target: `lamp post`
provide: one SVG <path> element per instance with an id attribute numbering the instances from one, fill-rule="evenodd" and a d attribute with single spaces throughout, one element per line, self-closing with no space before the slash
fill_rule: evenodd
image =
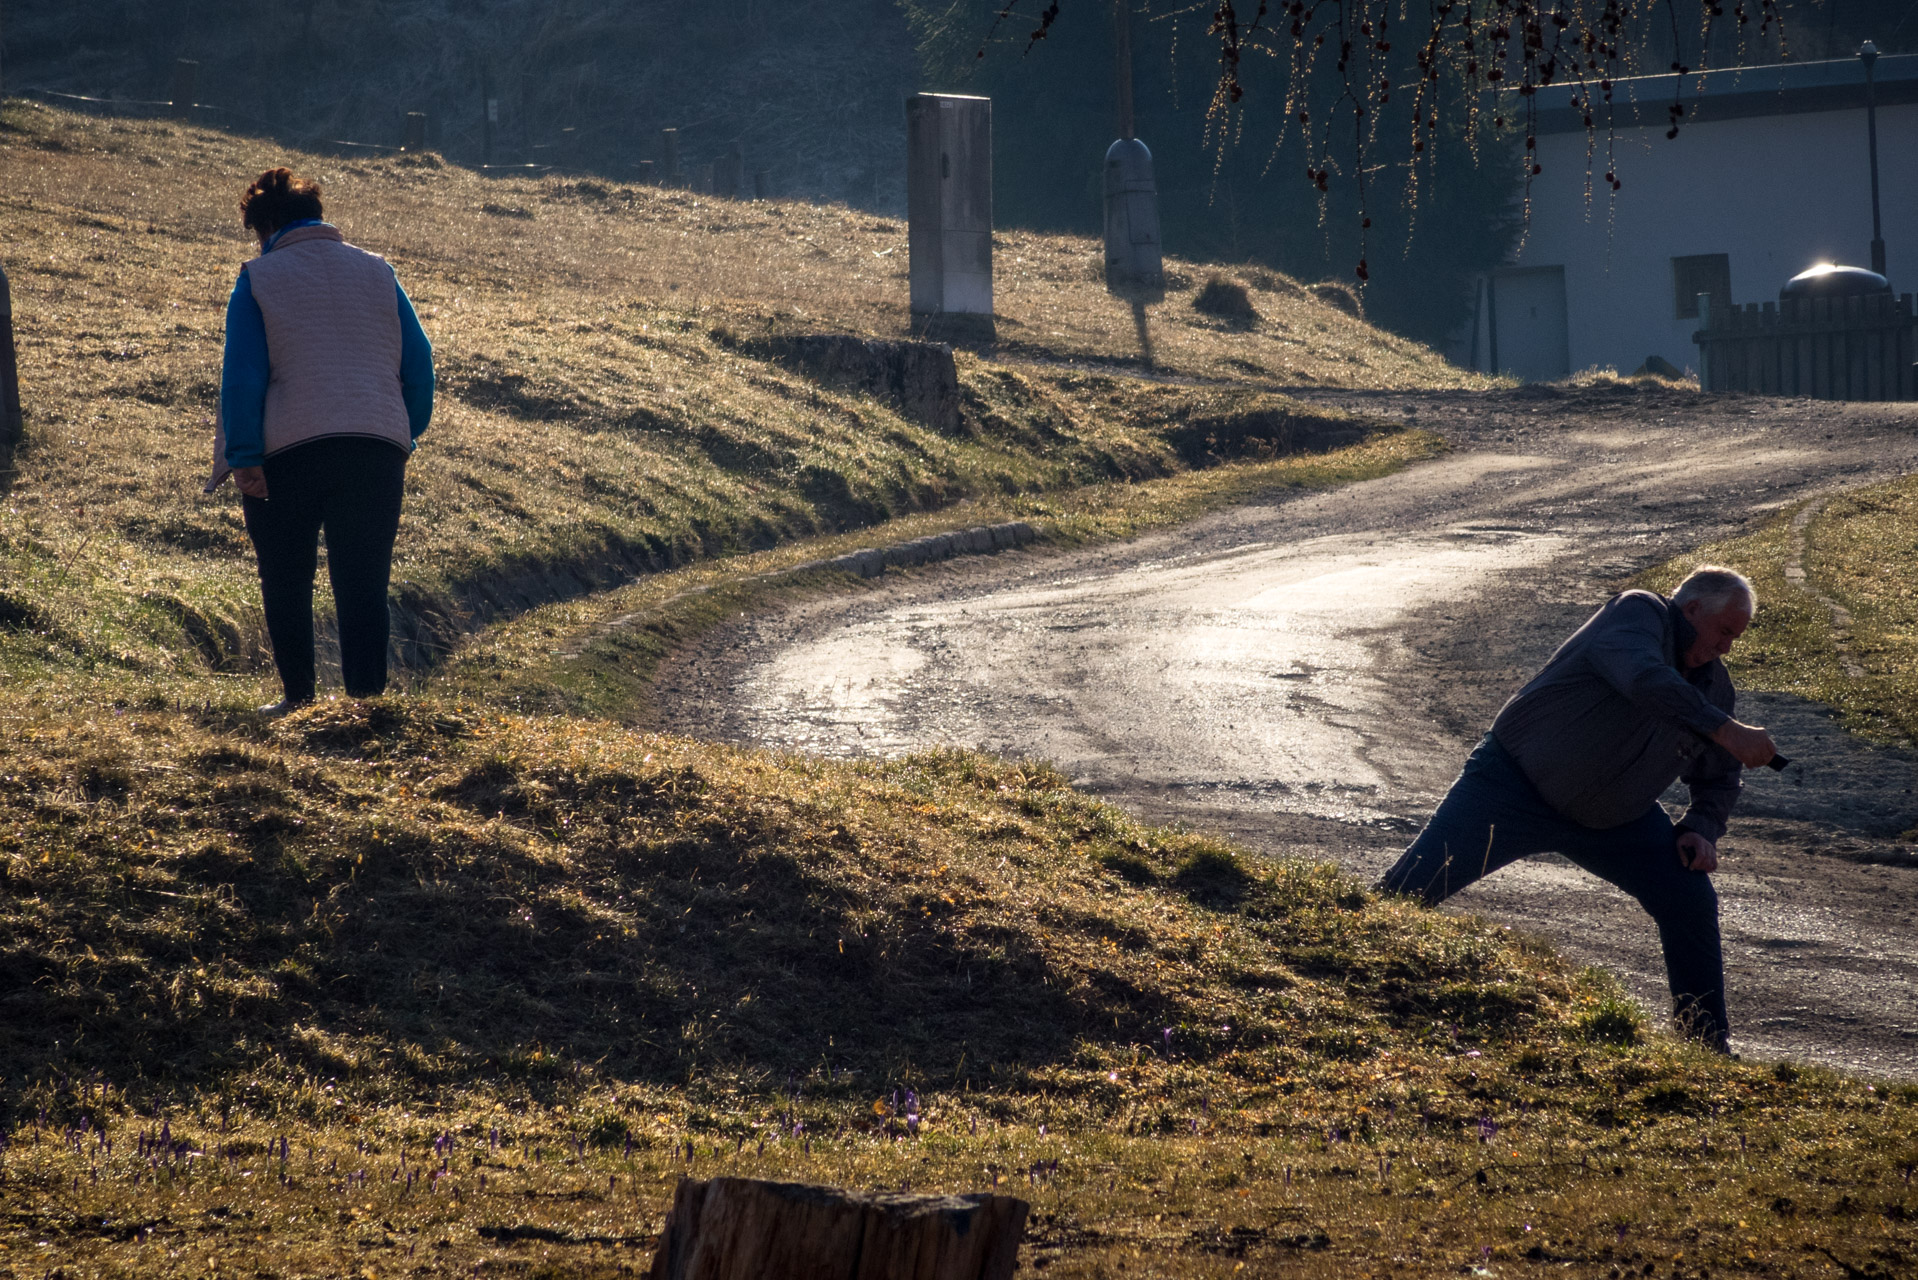
<path id="1" fill-rule="evenodd" d="M 1874 43 L 1868 40 L 1861 45 L 1858 55 L 1863 65 L 1867 91 L 1867 112 L 1873 231 L 1871 246 L 1872 270 L 1883 276 L 1886 270 L 1885 246 L 1882 236 L 1879 202 L 1879 189 L 1875 113 L 1875 87 L 1872 70 L 1879 53 Z"/>

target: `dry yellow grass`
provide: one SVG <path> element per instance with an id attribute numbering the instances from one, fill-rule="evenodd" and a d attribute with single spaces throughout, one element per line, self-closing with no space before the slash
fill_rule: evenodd
<path id="1" fill-rule="evenodd" d="M 1809 590 L 1785 578 L 1785 566 L 1791 554 L 1791 523 L 1803 504 L 1784 510 L 1757 533 L 1700 549 L 1646 574 L 1645 584 L 1668 591 L 1697 563 L 1726 563 L 1751 577 L 1761 599 L 1759 614 L 1730 661 L 1742 687 L 1789 693 L 1835 707 L 1850 730 L 1872 740 L 1909 746 L 1918 740 L 1918 570 L 1918 479 L 1909 478 L 1835 497 L 1806 525 L 1803 563 Z M 1813 591 L 1845 607 L 1853 621 L 1847 652 L 1840 654 L 1829 608 Z"/>
<path id="2" fill-rule="evenodd" d="M 728 1173 L 931 1190 L 1002 1186 L 1036 1204 L 1026 1260 L 1065 1276 L 1428 1276 L 1453 1272 L 1731 1276 L 1900 1275 L 1918 1254 L 1918 1090 L 1722 1060 L 1647 1033 L 1613 985 L 1511 932 L 1369 895 L 1328 868 L 1257 860 L 1203 836 L 1144 827 L 1037 766 L 950 752 L 848 767 L 718 747 L 577 719 L 520 717 L 426 698 L 319 706 L 278 723 L 135 708 L 10 715 L 0 749 L 0 969 L 14 980 L 0 1034 L 0 1272 L 79 1276 L 622 1275 L 642 1269 L 676 1177 Z"/>
<path id="3" fill-rule="evenodd" d="M 496 630 L 446 675 L 461 695 L 325 704 L 272 724 L 244 710 L 265 688 L 248 630 L 254 591 L 230 496 L 200 501 L 223 296 L 243 251 L 229 205 L 242 177 L 280 155 L 255 142 L 8 107 L 0 116 L 0 185 L 32 416 L 0 548 L 0 1276 L 621 1276 L 641 1269 L 675 1176 L 723 1171 L 925 1189 L 1010 1187 L 1036 1203 L 1028 1261 L 1067 1276 L 1566 1274 L 1587 1278 L 1902 1274 L 1917 1258 L 1918 1091 L 1713 1059 L 1648 1030 L 1611 984 L 1504 930 L 1375 898 L 1325 867 L 1263 862 L 1201 835 L 1152 829 L 1073 791 L 1044 765 L 946 753 L 854 766 L 728 749 L 569 715 L 504 715 L 499 690 L 593 702 L 538 668 L 539 636 L 736 568 L 709 562 L 595 603 L 550 604 Z M 1007 237 L 1005 299 L 1025 365 L 969 356 L 961 367 L 973 427 L 950 437 L 732 350 L 712 328 L 796 325 L 896 333 L 899 235 L 840 210 L 709 205 L 658 193 L 480 180 L 427 164 L 314 162 L 351 234 L 390 253 L 426 311 L 449 377 L 445 412 L 412 474 L 401 574 L 422 590 L 518 610 L 567 572 L 574 596 L 648 558 L 735 556 L 738 568 L 810 554 L 788 544 L 897 515 L 906 532 L 983 512 L 1043 515 L 1067 537 L 1116 536 L 1264 486 L 1334 482 L 1419 457 L 1431 440 L 1394 435 L 1330 457 L 1187 471 L 1208 450 L 1257 456 L 1265 427 L 1308 411 L 1232 377 L 1239 366 L 1403 387 L 1447 379 L 1442 366 L 1270 283 L 1255 295 L 1269 327 L 1236 334 L 1166 313 L 1159 354 L 1195 384 L 1154 384 L 1053 361 L 1126 356 L 1131 328 L 1056 241 Z"/>
<path id="4" fill-rule="evenodd" d="M 1005 322 L 1019 361 L 964 356 L 965 430 L 943 434 L 865 396 L 824 387 L 713 336 L 803 327 L 897 336 L 904 328 L 903 229 L 841 208 L 720 202 L 579 181 L 487 180 L 424 157 L 360 163 L 289 154 L 266 143 L 162 123 L 97 120 L 17 103 L 0 112 L 0 180 L 29 420 L 0 551 L 20 618 L 0 632 L 0 668 L 135 669 L 151 677 L 190 680 L 205 656 L 236 672 L 259 671 L 264 653 L 233 491 L 202 499 L 226 293 L 248 247 L 233 212 L 239 186 L 264 164 L 290 159 L 326 182 L 330 210 L 355 240 L 392 258 L 436 341 L 443 380 L 440 413 L 413 468 L 395 572 L 416 613 L 451 617 L 450 630 L 622 580 L 637 571 L 752 550 L 974 499 L 1171 473 L 1190 465 L 1176 433 L 1191 418 L 1304 412 L 1247 383 L 1251 365 L 1314 381 L 1449 386 L 1464 377 L 1422 348 L 1383 336 L 1271 276 L 1270 323 L 1254 333 L 1228 332 L 1170 299 L 1158 339 L 1164 365 L 1200 384 L 1171 384 L 1079 371 L 1058 361 L 1125 358 L 1131 319 L 1093 280 L 1091 242 L 1011 236 L 1003 253 Z"/>

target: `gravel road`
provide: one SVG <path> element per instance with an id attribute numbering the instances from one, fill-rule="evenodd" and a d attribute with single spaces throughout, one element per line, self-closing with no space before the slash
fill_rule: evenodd
<path id="1" fill-rule="evenodd" d="M 1632 571 L 1751 526 L 1784 503 L 1918 468 L 1918 414 L 1910 409 L 1642 391 L 1524 389 L 1487 395 L 1329 395 L 1323 398 L 1439 430 L 1456 447 L 1444 457 L 1377 481 L 1243 506 L 1125 544 L 1072 552 L 1016 552 L 885 577 L 866 590 L 742 620 L 673 659 L 656 688 L 664 728 L 826 755 L 889 754 L 946 743 L 1053 760 L 1082 786 L 1154 819 L 1222 830 L 1263 853 L 1335 859 L 1367 879 L 1382 871 L 1417 830 L 1504 698 Z M 1784 774 L 1750 773 L 1719 872 L 1736 1048 L 1747 1055 L 1817 1061 L 1879 1075 L 1918 1079 L 1918 869 L 1870 861 L 1905 857 L 1918 815 L 1912 756 L 1851 740 L 1818 705 L 1775 695 L 1747 695 L 1740 717 L 1769 726 L 1796 764 Z M 1547 936 L 1576 961 L 1609 966 L 1649 1008 L 1664 1007 L 1663 973 L 1653 929 L 1630 899 L 1550 856 L 1516 865 L 1447 904 Z"/>

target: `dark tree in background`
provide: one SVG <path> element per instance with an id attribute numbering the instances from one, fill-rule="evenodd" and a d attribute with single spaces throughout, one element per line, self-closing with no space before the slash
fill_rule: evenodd
<path id="1" fill-rule="evenodd" d="M 771 170 L 776 194 L 836 200 L 896 215 L 904 210 L 903 96 L 919 89 L 984 92 L 995 97 L 996 199 L 1000 224 L 1099 233 L 1102 154 L 1116 132 L 1111 0 L 150 0 L 3 0 L 6 85 L 148 100 L 165 96 L 175 58 L 199 60 L 199 99 L 229 110 L 236 123 L 294 141 L 311 137 L 397 144 L 408 110 L 430 114 L 430 144 L 461 164 L 482 159 L 484 95 L 499 100 L 494 160 L 549 162 L 629 180 L 656 151 L 659 129 L 677 127 L 689 167 L 742 148 L 748 168 Z M 1404 334 L 1439 342 L 1464 319 L 1469 277 L 1501 260 L 1522 225 L 1528 85 L 1576 83 L 1603 134 L 1605 84 L 1621 73 L 1849 56 L 1867 36 L 1889 54 L 1918 48 L 1918 0 L 1132 0 L 1138 130 L 1156 156 L 1167 248 L 1190 258 L 1259 262 L 1306 279 L 1367 277 L 1367 314 Z M 1592 176 L 1597 199 L 1609 196 L 1602 162 Z"/>
<path id="2" fill-rule="evenodd" d="M 710 162 L 741 146 L 748 168 L 769 170 L 779 195 L 904 207 L 903 96 L 917 89 L 915 50 L 894 0 L 312 0 L 6 0 L 7 85 L 134 99 L 163 98 L 176 58 L 199 60 L 199 98 L 275 135 L 398 144 L 409 110 L 429 114 L 432 146 L 462 164 L 482 159 L 484 97 L 498 99 L 495 161 L 556 163 L 630 180 L 640 161 L 656 159 L 659 129 L 677 127 L 686 165 Z"/>
<path id="3" fill-rule="evenodd" d="M 1190 10 L 1136 0 L 1132 31 L 1136 132 L 1153 150 L 1166 249 L 1187 258 L 1260 263 L 1302 279 L 1351 278 L 1363 231 L 1370 238 L 1368 318 L 1409 336 L 1438 343 L 1466 320 L 1469 278 L 1498 263 L 1516 236 L 1518 172 L 1511 144 L 1456 112 L 1437 136 L 1416 207 L 1401 198 L 1411 157 L 1409 148 L 1377 147 L 1363 214 L 1357 183 L 1306 180 L 1305 172 L 1326 162 L 1295 128 L 1283 134 L 1273 126 L 1294 94 L 1288 67 L 1269 60 L 1244 64 L 1245 110 L 1228 116 L 1213 109 L 1220 71 L 1220 45 Z M 1004 0 L 954 4 L 909 2 L 929 87 L 988 94 L 995 99 L 995 206 L 1000 222 L 1100 234 L 1102 213 L 1101 159 L 1117 128 L 1112 0 L 1065 0 L 1042 42 L 1031 42 L 1032 21 L 994 23 Z M 1334 79 L 1325 77 L 1305 88 L 1314 107 L 1337 91 Z M 1332 167 L 1353 165 L 1342 138 L 1334 139 Z M 1410 96 L 1393 116 L 1400 134 L 1409 129 Z"/>

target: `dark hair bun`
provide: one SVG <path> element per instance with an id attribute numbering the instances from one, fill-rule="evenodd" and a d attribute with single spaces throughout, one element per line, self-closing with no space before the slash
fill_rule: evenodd
<path id="1" fill-rule="evenodd" d="M 260 174 L 247 189 L 242 198 L 241 205 L 244 226 L 262 236 L 268 236 L 291 223 L 303 220 L 323 218 L 320 187 L 316 182 L 296 176 L 289 168 L 279 167 Z"/>

